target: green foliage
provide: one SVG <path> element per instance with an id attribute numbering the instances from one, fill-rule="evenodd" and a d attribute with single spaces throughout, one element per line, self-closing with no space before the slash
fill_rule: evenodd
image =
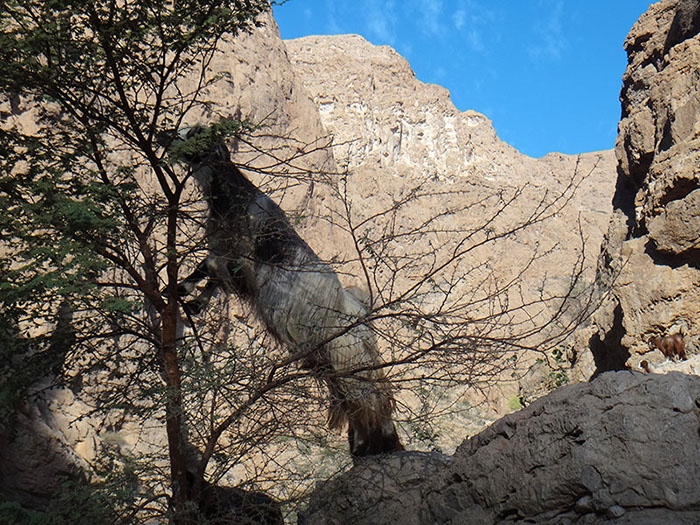
<path id="1" fill-rule="evenodd" d="M 137 91 L 156 91 L 164 69 L 170 66 L 175 74 L 188 70 L 200 59 L 211 55 L 213 45 L 224 33 L 235 34 L 255 26 L 255 16 L 266 8 L 266 2 L 252 0 L 159 2 L 150 0 L 126 3 L 105 3 L 82 0 L 72 1 L 15 0 L 4 2 L 0 22 L 4 30 L 0 39 L 0 90 L 18 93 L 39 93 L 63 102 L 72 103 L 78 111 L 90 106 L 94 111 L 87 114 L 73 113 L 77 119 L 92 119 L 102 108 L 92 102 L 95 97 L 106 103 L 104 109 L 124 109 L 124 97 L 135 103 Z M 149 112 L 139 117 L 139 124 L 147 123 L 153 115 Z"/>
<path id="2" fill-rule="evenodd" d="M 57 518 L 46 513 L 25 508 L 16 501 L 0 501 L 0 523 L 4 523 L 20 525 L 58 525 L 64 523 Z"/>
<path id="3" fill-rule="evenodd" d="M 171 168 L 155 139 L 162 130 L 178 128 L 192 110 L 200 113 L 208 107 L 201 90 L 217 80 L 206 71 L 221 36 L 247 32 L 257 25 L 256 16 L 269 8 L 266 0 L 210 0 L 111 2 L 51 0 L 11 0 L 2 3 L 0 22 L 0 98 L 18 97 L 35 108 L 36 119 L 31 127 L 0 125 L 0 382 L 0 419 L 8 423 L 33 381 L 50 376 L 58 384 L 99 370 L 103 390 L 93 406 L 105 412 L 115 408 L 145 416 L 161 411 L 179 395 L 162 385 L 163 369 L 157 365 L 163 350 L 166 303 L 161 294 L 164 280 L 176 281 L 178 265 L 193 247 L 180 245 L 185 177 Z M 83 492 L 76 486 L 69 489 L 64 513 L 35 513 L 10 502 L 0 503 L 0 522 L 33 523 L 107 523 L 108 509 L 122 508 L 133 495 L 122 477 L 111 482 L 109 470 L 100 474 L 103 481 Z M 225 118 L 209 132 L 223 136 L 241 131 L 246 125 Z M 47 333 L 46 323 L 59 320 L 59 306 L 65 303 L 73 314 Z M 178 83 L 187 76 L 195 87 L 182 88 Z"/>
<path id="4" fill-rule="evenodd" d="M 552 351 L 552 355 L 559 368 L 553 369 L 550 373 L 550 379 L 556 389 L 570 382 L 567 371 L 561 367 L 565 364 L 566 354 L 566 349 L 561 346 L 557 346 Z"/>
<path id="5" fill-rule="evenodd" d="M 37 127 L 26 132 L 22 127 L 0 129 L 0 236 L 4 244 L 0 256 L 0 307 L 14 319 L 38 316 L 37 304 L 54 310 L 60 298 L 80 297 L 87 303 L 80 306 L 109 314 L 112 325 L 117 314 L 124 316 L 134 313 L 135 299 L 117 291 L 113 296 L 95 290 L 95 283 L 107 270 L 127 272 L 119 276 L 126 290 L 149 288 L 152 301 L 158 288 L 157 271 L 165 264 L 150 247 L 168 209 L 174 206 L 183 185 L 172 172 L 164 173 L 162 155 L 153 139 L 161 130 L 176 127 L 191 109 L 207 106 L 199 97 L 200 90 L 215 79 L 206 79 L 206 67 L 222 35 L 248 31 L 259 23 L 254 18 L 268 7 L 264 0 L 161 2 L 100 3 L 80 1 L 15 0 L 4 2 L 0 17 L 0 95 L 21 95 L 38 107 Z M 208 131 L 210 137 L 240 132 L 244 125 L 232 119 L 224 119 Z M 184 93 L 175 84 L 189 73 L 201 75 L 198 89 Z M 150 168 L 159 183 L 161 192 L 145 193 L 139 181 Z M 174 247 L 168 247 L 167 257 L 178 257 Z"/>
<path id="6" fill-rule="evenodd" d="M 180 162 L 199 157 L 210 150 L 221 140 L 231 136 L 239 135 L 244 132 L 247 133 L 253 132 L 256 128 L 251 122 L 224 117 L 217 121 L 185 140 L 176 141 L 168 148 L 168 158 L 170 162 Z"/>
<path id="7" fill-rule="evenodd" d="M 41 365 L 37 366 L 36 359 L 30 363 L 27 359 L 22 359 L 23 367 L 14 367 L 13 363 L 28 355 L 30 348 L 26 339 L 21 337 L 17 332 L 16 326 L 9 315 L 5 312 L 0 314 L 0 420 L 9 428 L 14 427 L 14 419 L 16 410 L 25 397 L 27 387 L 34 381 L 45 374 L 45 367 Z"/>
<path id="8" fill-rule="evenodd" d="M 113 514 L 108 497 L 105 494 L 101 494 L 85 483 L 72 480 L 64 479 L 49 509 L 40 511 L 26 508 L 15 501 L 0 501 L 0 523 L 10 523 L 14 525 L 85 525 L 97 523 L 111 523 Z"/>
<path id="9" fill-rule="evenodd" d="M 566 349 L 561 346 L 558 346 L 552 349 L 552 355 L 556 363 L 561 364 L 564 362 L 565 358 Z"/>
<path id="10" fill-rule="evenodd" d="M 554 387 L 558 388 L 565 385 L 569 383 L 570 379 L 569 380 L 568 374 L 566 370 L 553 370 L 550 374 L 550 378 L 554 385 Z"/>
<path id="11" fill-rule="evenodd" d="M 166 194 L 174 189 L 160 170 L 162 162 L 153 139 L 159 131 L 178 126 L 188 109 L 205 105 L 196 92 L 184 94 L 175 86 L 179 78 L 208 63 L 219 39 L 226 33 L 234 35 L 258 25 L 254 17 L 268 7 L 264 0 L 163 2 L 142 1 L 126 4 L 61 1 L 17 0 L 4 2 L 0 17 L 0 92 L 6 96 L 20 94 L 40 104 L 38 130 L 23 134 L 19 129 L 0 129 L 0 234 L 16 248 L 7 255 L 14 263 L 0 276 L 0 303 L 27 301 L 78 291 L 113 263 L 123 267 L 132 263 L 132 255 L 123 249 L 126 244 L 141 245 L 167 206 L 143 194 L 136 178 L 137 169 L 152 168 Z M 209 134 L 228 134 L 241 131 L 242 125 L 233 119 L 223 119 Z M 116 148 L 127 154 L 122 161 L 111 154 Z M 200 90 L 210 82 L 202 71 Z"/>
<path id="12" fill-rule="evenodd" d="M 132 300 L 118 297 L 106 297 L 101 304 L 101 309 L 106 312 L 128 314 L 134 312 L 139 305 Z"/>
<path id="13" fill-rule="evenodd" d="M 519 410 L 524 407 L 523 406 L 519 397 L 517 394 L 512 396 L 508 399 L 508 409 L 512 412 Z"/>

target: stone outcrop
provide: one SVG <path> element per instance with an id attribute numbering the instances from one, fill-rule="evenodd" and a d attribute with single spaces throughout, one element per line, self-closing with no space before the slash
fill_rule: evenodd
<path id="1" fill-rule="evenodd" d="M 700 340 L 697 331 L 700 305 L 700 95 L 700 4 L 692 0 L 663 0 L 652 5 L 634 26 L 625 42 L 629 65 L 624 75 L 621 95 L 622 115 L 616 147 L 618 162 L 618 179 L 614 200 L 615 209 L 601 257 L 598 284 L 605 289 L 612 289 L 612 299 L 597 317 L 598 333 L 590 340 L 598 371 L 628 367 L 637 368 L 641 359 L 658 366 L 665 357 L 648 344 L 652 337 L 680 333 L 684 335 L 687 353 L 696 354 Z"/>
<path id="2" fill-rule="evenodd" d="M 409 475 L 398 481 L 395 473 L 399 468 L 406 472 L 424 469 L 427 462 L 424 456 L 375 460 L 373 465 L 359 465 L 334 481 L 334 494 L 321 490 L 311 499 L 309 523 L 340 524 L 370 524 L 387 509 L 393 509 L 391 522 L 404 524 L 521 523 L 620 523 L 631 524 L 674 523 L 696 523 L 700 518 L 700 496 L 695 481 L 700 478 L 700 450 L 697 445 L 700 422 L 700 377 L 681 374 L 652 375 L 623 371 L 602 374 L 592 382 L 567 386 L 536 401 L 527 408 L 503 418 L 461 445 L 450 462 L 424 478 L 420 485 Z M 385 483 L 394 488 L 378 495 Z M 395 483 L 403 483 L 397 491 Z"/>

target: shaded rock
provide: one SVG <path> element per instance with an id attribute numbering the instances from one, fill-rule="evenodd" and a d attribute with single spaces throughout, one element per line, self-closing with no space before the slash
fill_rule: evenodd
<path id="1" fill-rule="evenodd" d="M 700 77 L 700 40 L 694 36 L 680 41 L 668 51 L 663 50 L 678 17 L 700 12 L 700 5 L 693 1 L 665 0 L 652 5 L 631 30 L 625 42 L 629 65 L 623 77 L 623 86 L 621 92 L 622 112 L 616 149 L 619 175 L 630 179 L 634 182 L 636 230 L 629 233 L 640 235 L 644 233 L 646 222 L 660 212 L 668 202 L 685 199 L 698 185 L 698 159 L 700 155 L 700 139 L 697 116 L 700 111 L 700 90 L 698 81 Z"/>
<path id="2" fill-rule="evenodd" d="M 430 479 L 440 470 L 449 464 L 451 458 L 437 453 L 402 452 L 390 455 L 363 459 L 350 471 L 323 484 L 314 494 L 307 510 L 299 515 L 299 525 L 321 525 L 399 523 L 403 525 L 417 524 L 420 501 L 420 486 L 425 480 Z"/>
<path id="3" fill-rule="evenodd" d="M 669 202 L 659 214 L 649 219 L 648 224 L 649 236 L 655 243 L 656 249 L 673 255 L 680 255 L 686 253 L 692 253 L 697 256 L 694 252 L 700 250 L 700 239 L 698 229 L 700 222 L 700 190 L 695 190 L 682 199 Z"/>
<path id="4" fill-rule="evenodd" d="M 497 523 L 502 522 L 597 523 L 618 519 L 615 523 L 652 523 L 659 517 L 687 524 L 700 518 L 700 495 L 693 480 L 700 479 L 700 455 L 696 446 L 700 420 L 700 378 L 678 374 L 645 376 L 628 372 L 611 372 L 602 375 L 592 383 L 571 385 L 538 400 L 526 409 L 503 418 L 483 432 L 462 444 L 449 467 L 441 472 L 438 479 L 424 485 L 422 523 Z"/>
<path id="5" fill-rule="evenodd" d="M 20 503 L 28 508 L 42 510 L 53 510 L 57 496 L 62 491 L 62 484 L 65 479 L 84 479 L 80 468 L 87 465 L 70 445 L 83 443 L 87 436 L 67 435 L 70 431 L 61 419 L 60 408 L 56 405 L 54 396 L 61 393 L 54 389 L 31 404 L 23 404 L 14 416 L 13 421 L 0 424 L 0 495 Z M 69 395 L 70 391 L 66 389 L 63 393 Z M 64 405 L 64 410 L 71 408 Z"/>
<path id="6" fill-rule="evenodd" d="M 63 510 L 69 503 L 60 500 L 68 483 L 87 488 L 88 480 L 84 470 L 97 454 L 98 440 L 95 434 L 95 421 L 89 417 L 90 407 L 78 400 L 69 388 L 54 387 L 55 381 L 65 364 L 65 358 L 75 340 L 70 305 L 64 301 L 60 306 L 53 323 L 45 323 L 42 329 L 50 333 L 46 350 L 32 353 L 30 343 L 13 330 L 4 329 L 9 333 L 0 334 L 0 356 L 24 365 L 12 375 L 4 370 L 0 371 L 0 386 L 2 390 L 4 420 L 0 420 L 0 497 L 15 501 L 27 508 L 48 511 Z"/>
<path id="7" fill-rule="evenodd" d="M 205 518 L 210 525 L 284 525 L 284 521 L 280 503 L 263 492 L 248 491 L 235 487 L 221 486 L 207 483 L 202 492 L 199 503 L 200 507 L 201 517 Z"/>
<path id="8" fill-rule="evenodd" d="M 619 303 L 612 311 L 612 319 L 606 319 L 611 323 L 603 339 L 598 333 L 593 334 L 589 342 L 589 347 L 594 359 L 595 367 L 594 377 L 601 373 L 608 371 L 617 371 L 626 369 L 628 360 L 630 356 L 626 348 L 620 344 L 626 333 L 622 321 L 622 310 Z M 599 312 L 598 317 L 601 318 L 603 314 Z"/>
<path id="9" fill-rule="evenodd" d="M 665 44 L 664 51 L 667 52 L 675 45 L 695 36 L 700 32 L 700 11 L 696 0 L 680 0 Z"/>
<path id="10" fill-rule="evenodd" d="M 700 450 L 697 445 L 700 422 L 700 378 L 683 374 L 649 375 L 626 371 L 604 373 L 592 382 L 567 386 L 532 403 L 529 407 L 501 419 L 460 446 L 451 461 L 422 454 L 408 453 L 368 461 L 323 486 L 312 498 L 311 506 L 301 523 L 327 524 L 414 523 L 432 524 L 497 523 L 697 523 L 700 518 L 700 494 L 695 483 L 700 477 Z"/>

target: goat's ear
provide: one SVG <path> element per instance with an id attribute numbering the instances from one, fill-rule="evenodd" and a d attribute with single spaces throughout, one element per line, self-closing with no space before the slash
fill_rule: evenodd
<path id="1" fill-rule="evenodd" d="M 158 145 L 168 149 L 178 136 L 178 135 L 176 130 L 163 130 L 156 133 L 155 140 Z"/>
<path id="2" fill-rule="evenodd" d="M 182 140 L 187 140 L 197 136 L 207 131 L 207 128 L 198 124 L 188 128 L 184 128 L 180 131 L 180 135 L 179 135 Z"/>

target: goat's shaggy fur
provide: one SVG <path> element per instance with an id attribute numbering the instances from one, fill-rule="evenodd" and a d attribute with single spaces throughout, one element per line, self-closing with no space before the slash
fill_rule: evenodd
<path id="1" fill-rule="evenodd" d="M 248 180 L 231 161 L 229 152 L 221 138 L 213 138 L 203 152 L 186 155 L 193 174 L 210 208 L 206 231 L 209 254 L 193 273 L 180 284 L 180 295 L 192 294 L 197 282 L 206 277 L 208 281 L 199 297 L 187 304 L 191 312 L 200 312 L 219 288 L 250 302 L 269 331 L 299 359 L 302 366 L 309 369 L 328 386 L 331 395 L 329 418 L 330 428 L 341 429 L 347 422 L 351 454 L 358 456 L 403 450 L 392 419 L 394 400 L 382 369 L 373 331 L 364 320 L 368 313 L 367 308 L 351 293 L 343 289 L 334 270 L 319 258 L 296 232 L 280 207 Z M 203 129 L 195 128 L 188 131 L 185 138 L 196 137 Z"/>

